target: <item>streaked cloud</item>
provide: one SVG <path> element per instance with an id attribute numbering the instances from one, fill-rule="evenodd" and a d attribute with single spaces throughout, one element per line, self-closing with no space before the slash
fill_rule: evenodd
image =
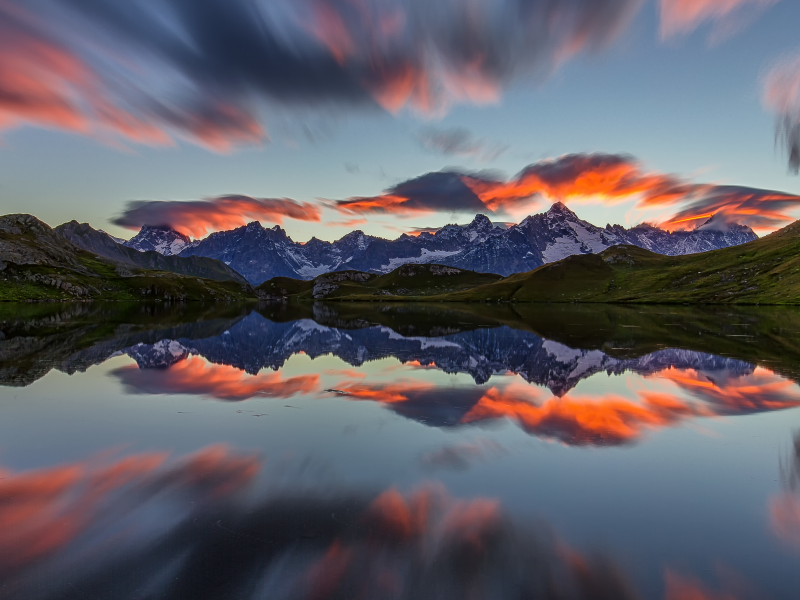
<path id="1" fill-rule="evenodd" d="M 712 22 L 715 28 L 714 37 L 723 37 L 741 26 L 739 19 L 746 18 L 778 2 L 780 0 L 661 0 L 661 34 L 664 39 L 680 34 L 689 33 L 705 22 Z"/>
<path id="2" fill-rule="evenodd" d="M 266 141 L 265 110 L 317 109 L 321 107 L 373 109 L 395 113 L 407 108 L 426 115 L 441 115 L 454 104 L 495 102 L 509 86 L 520 81 L 541 81 L 574 55 L 600 52 L 614 41 L 639 8 L 642 0 L 478 0 L 465 7 L 460 0 L 442 0 L 433 4 L 411 0 L 279 0 L 257 3 L 246 0 L 131 0 L 121 3 L 116 0 L 5 0 L 0 6 L 0 128 L 35 125 L 148 144 L 173 144 L 182 139 L 219 151 Z"/>
<path id="3" fill-rule="evenodd" d="M 274 223 L 281 223 L 285 217 L 303 221 L 320 222 L 320 208 L 314 204 L 286 199 L 260 198 L 238 195 L 232 195 L 194 201 L 130 201 L 121 215 L 112 220 L 115 225 L 137 230 L 145 225 L 158 226 L 169 226 L 185 234 L 196 238 L 201 237 L 210 231 L 226 230 L 244 225 L 253 220 L 261 220 Z"/>
<path id="4" fill-rule="evenodd" d="M 783 59 L 776 64 L 768 73 L 764 80 L 763 101 L 766 107 L 776 115 L 776 143 L 782 147 L 787 157 L 790 171 L 796 174 L 800 171 L 800 54 Z"/>
<path id="5" fill-rule="evenodd" d="M 175 500 L 185 494 L 197 499 L 198 506 L 225 499 L 246 488 L 262 468 L 258 456 L 235 454 L 222 444 L 204 448 L 177 461 L 168 461 L 169 454 L 160 452 L 134 454 L 102 465 L 98 459 L 76 462 L 55 467 L 18 473 L 3 472 L 4 477 L 0 482 L 0 495 L 4 500 L 0 507 L 0 522 L 5 533 L 0 540 L 0 571 L 5 581 L 18 577 L 34 564 L 60 552 L 75 551 L 74 545 L 86 540 L 86 533 L 111 513 L 122 515 L 133 512 L 138 503 L 147 503 L 169 495 Z M 121 496 L 137 501 L 121 501 Z M 120 522 L 109 518 L 105 523 Z M 140 534 L 149 528 L 142 527 Z"/>
<path id="6" fill-rule="evenodd" d="M 490 162 L 495 160 L 510 147 L 504 144 L 477 137 L 468 129 L 461 127 L 445 128 L 427 127 L 418 134 L 417 138 L 423 148 L 441 155 L 450 156 L 456 156 L 469 158 L 482 162 Z"/>
<path id="7" fill-rule="evenodd" d="M 780 470 L 782 478 L 782 492 L 772 497 L 769 504 L 769 513 L 772 530 L 780 538 L 800 549 L 800 430 L 794 436 L 788 457 L 780 462 Z"/>
<path id="8" fill-rule="evenodd" d="M 634 200 L 638 209 L 676 207 L 678 211 L 661 225 L 673 229 L 690 229 L 702 224 L 713 215 L 718 216 L 710 226 L 719 227 L 735 222 L 766 230 L 795 220 L 787 211 L 800 207 L 800 196 L 782 192 L 737 186 L 696 183 L 677 175 L 647 171 L 633 156 L 621 154 L 591 153 L 587 154 L 572 154 L 532 163 L 511 179 L 501 180 L 490 174 L 447 171 L 429 173 L 393 186 L 380 196 L 351 198 L 334 202 L 331 206 L 345 213 L 362 215 L 392 213 L 404 216 L 430 212 L 501 213 L 528 210 L 542 200 L 569 202 L 590 201 L 612 203 Z"/>

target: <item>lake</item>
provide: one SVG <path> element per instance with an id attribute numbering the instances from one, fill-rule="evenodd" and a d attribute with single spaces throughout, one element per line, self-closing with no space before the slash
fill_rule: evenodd
<path id="1" fill-rule="evenodd" d="M 0 304 L 0 598 L 53 599 L 556 599 L 742 600 L 751 598 L 796 599 L 800 584 L 800 309 L 665 306 L 661 307 L 493 304 L 165 304 Z"/>

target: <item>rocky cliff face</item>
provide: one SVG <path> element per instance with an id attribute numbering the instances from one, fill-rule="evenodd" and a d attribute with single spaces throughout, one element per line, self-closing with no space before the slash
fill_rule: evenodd
<path id="1" fill-rule="evenodd" d="M 55 227 L 55 231 L 77 246 L 96 255 L 130 266 L 150 270 L 164 271 L 219 281 L 233 281 L 243 284 L 248 283 L 240 274 L 220 261 L 212 258 L 195 256 L 185 257 L 166 255 L 153 251 L 140 251 L 116 242 L 111 236 L 104 232 L 96 230 L 87 224 L 80 224 L 75 220 Z"/>

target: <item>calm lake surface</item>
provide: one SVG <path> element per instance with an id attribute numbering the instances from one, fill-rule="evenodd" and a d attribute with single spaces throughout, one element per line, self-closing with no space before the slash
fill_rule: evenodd
<path id="1" fill-rule="evenodd" d="M 519 305 L 182 305 L 109 304 L 0 305 L 0 598 L 49 599 L 539 599 L 775 600 L 800 598 L 800 311 L 792 309 Z"/>

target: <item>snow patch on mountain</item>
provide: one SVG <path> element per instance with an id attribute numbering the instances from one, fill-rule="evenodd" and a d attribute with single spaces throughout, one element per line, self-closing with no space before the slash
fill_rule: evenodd
<path id="1" fill-rule="evenodd" d="M 421 248 L 421 256 L 417 257 L 392 258 L 387 265 L 381 265 L 379 269 L 383 272 L 387 273 L 405 264 L 421 264 L 436 263 L 443 259 L 460 253 L 461 250 L 448 251 L 444 250 L 438 251 L 430 251 L 425 248 Z"/>

